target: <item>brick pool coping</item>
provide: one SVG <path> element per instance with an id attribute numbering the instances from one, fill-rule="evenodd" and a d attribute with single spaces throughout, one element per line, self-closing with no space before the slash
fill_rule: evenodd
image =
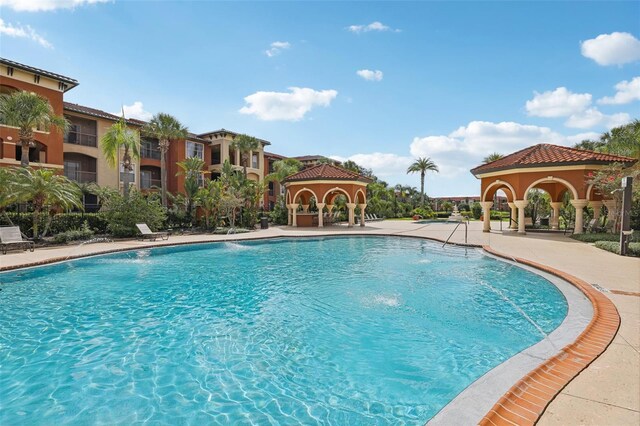
<path id="1" fill-rule="evenodd" d="M 454 245 L 481 249 L 495 256 L 527 265 L 560 278 L 577 288 L 584 294 L 593 306 L 593 317 L 588 325 L 575 341 L 565 346 L 560 352 L 543 362 L 519 380 L 500 398 L 479 423 L 482 426 L 491 426 L 534 425 L 539 419 L 552 401 L 566 386 L 604 352 L 614 339 L 620 325 L 620 317 L 614 303 L 586 282 L 569 274 L 551 267 L 525 259 L 513 257 L 499 252 L 486 245 L 450 243 Z M 0 267 L 0 272 L 60 262 L 99 255 L 159 247 L 205 244 L 215 242 L 230 242 L 287 238 L 310 238 L 326 236 L 358 236 L 363 234 L 331 234 L 319 236 L 298 235 L 280 236 L 244 236 L 239 238 L 198 241 L 164 242 L 143 247 L 128 247 L 104 250 L 70 256 L 51 258 L 36 262 Z M 376 233 L 369 236 L 385 236 L 418 238 L 441 242 L 441 239 L 412 235 L 402 235 L 391 233 Z"/>
<path id="2" fill-rule="evenodd" d="M 484 250 L 492 255 L 524 264 L 554 275 L 570 283 L 584 293 L 593 306 L 593 317 L 586 328 L 575 341 L 567 345 L 558 353 L 541 364 L 522 378 L 507 391 L 480 421 L 481 426 L 535 425 L 553 399 L 576 377 L 606 350 L 613 340 L 620 325 L 620 317 L 613 302 L 586 282 L 569 274 L 548 266 L 522 258 L 515 258 L 496 251 L 488 246 L 483 246 Z"/>

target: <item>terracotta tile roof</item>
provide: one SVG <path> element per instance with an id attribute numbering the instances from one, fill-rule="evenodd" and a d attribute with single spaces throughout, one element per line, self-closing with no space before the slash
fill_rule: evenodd
<path id="1" fill-rule="evenodd" d="M 471 170 L 471 173 L 475 175 L 496 171 L 518 168 L 569 165 L 594 164 L 594 165 L 614 163 L 632 163 L 636 161 L 632 158 L 589 151 L 549 144 L 538 144 L 513 153 L 495 161 L 481 165 Z"/>
<path id="2" fill-rule="evenodd" d="M 219 135 L 223 135 L 227 134 L 230 135 L 234 137 L 239 135 L 240 134 L 235 132 L 222 128 L 221 129 L 208 132 L 197 135 L 201 138 L 206 139 L 206 136 L 213 136 L 218 137 Z M 261 142 L 263 146 L 270 145 L 272 144 L 268 141 L 259 138 L 255 138 Z"/>
<path id="3" fill-rule="evenodd" d="M 286 178 L 285 182 L 316 180 L 334 180 L 357 181 L 370 183 L 373 180 L 366 177 L 337 166 L 330 164 L 319 164 L 305 169 Z"/>
<path id="4" fill-rule="evenodd" d="M 64 91 L 66 92 L 74 87 L 78 86 L 78 81 L 69 77 L 55 73 L 33 67 L 3 58 L 0 58 L 0 62 L 4 65 L 9 67 L 21 69 L 35 74 L 45 76 L 52 79 L 60 81 L 67 84 L 67 86 Z"/>
<path id="5" fill-rule="evenodd" d="M 70 111 L 84 114 L 100 118 L 108 119 L 109 120 L 116 121 L 120 118 L 113 114 L 100 110 L 68 102 L 64 102 L 64 111 Z"/>
<path id="6" fill-rule="evenodd" d="M 264 157 L 280 159 L 284 159 L 288 158 L 288 157 L 273 153 L 265 151 L 264 152 Z"/>

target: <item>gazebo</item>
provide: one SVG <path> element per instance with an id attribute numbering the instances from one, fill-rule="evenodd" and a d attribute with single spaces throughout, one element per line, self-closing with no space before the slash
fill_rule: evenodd
<path id="1" fill-rule="evenodd" d="M 483 210 L 483 232 L 490 232 L 490 211 L 494 194 L 499 190 L 504 190 L 513 218 L 517 217 L 517 224 L 511 222 L 511 228 L 517 228 L 519 233 L 525 233 L 525 208 L 528 204 L 527 195 L 534 188 L 542 189 L 550 195 L 552 211 L 551 224 L 552 229 L 559 229 L 559 213 L 565 192 L 570 191 L 572 198 L 570 202 L 576 208 L 576 213 L 574 233 L 583 233 L 583 209 L 589 205 L 594 209 L 594 218 L 599 219 L 601 205 L 607 206 L 609 220 L 615 212 L 615 202 L 607 197 L 608 194 L 600 194 L 588 181 L 590 174 L 613 163 L 631 165 L 637 160 L 630 158 L 548 144 L 538 144 L 513 153 L 495 161 L 481 165 L 471 170 L 472 175 L 481 180 L 481 202 Z"/>
<path id="2" fill-rule="evenodd" d="M 365 210 L 367 205 L 366 196 L 366 188 L 372 179 L 331 164 L 320 164 L 305 169 L 287 177 L 284 181 L 286 192 L 286 203 L 289 214 L 288 224 L 293 227 L 304 226 L 312 226 L 323 227 L 323 216 L 325 208 L 329 215 L 335 207 L 334 200 L 340 195 L 344 195 L 347 200 L 346 206 L 348 210 L 348 226 L 352 227 L 355 222 L 355 210 L 356 206 L 360 208 L 360 226 L 365 226 Z M 314 213 L 309 211 L 312 197 L 314 198 L 318 211 Z M 303 212 L 298 212 L 301 205 Z"/>

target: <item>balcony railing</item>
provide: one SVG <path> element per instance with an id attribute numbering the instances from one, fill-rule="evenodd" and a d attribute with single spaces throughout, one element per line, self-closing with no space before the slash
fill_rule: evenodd
<path id="1" fill-rule="evenodd" d="M 81 183 L 88 183 L 97 181 L 97 173 L 95 172 L 84 171 L 68 170 L 64 170 L 64 175 L 69 179 Z"/>
<path id="2" fill-rule="evenodd" d="M 144 158 L 155 159 L 159 160 L 161 157 L 160 150 L 146 147 L 143 146 L 141 149 L 141 157 Z"/>
<path id="3" fill-rule="evenodd" d="M 140 182 L 140 188 L 143 189 L 151 189 L 155 187 L 160 188 L 161 186 L 161 180 L 159 179 L 153 179 L 142 176 L 141 175 Z"/>
<path id="4" fill-rule="evenodd" d="M 97 146 L 97 136 L 94 134 L 90 134 L 78 132 L 70 131 L 67 135 L 64 141 L 66 143 L 95 147 Z"/>

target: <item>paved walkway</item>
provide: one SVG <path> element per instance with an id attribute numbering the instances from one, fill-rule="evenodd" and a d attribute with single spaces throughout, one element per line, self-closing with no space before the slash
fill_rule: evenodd
<path id="1" fill-rule="evenodd" d="M 621 325 L 617 336 L 607 350 L 590 366 L 571 382 L 549 406 L 538 424 L 543 425 L 640 425 L 640 296 L 640 259 L 617 256 L 559 234 L 529 234 L 522 236 L 512 232 L 500 232 L 482 233 L 481 223 L 473 222 L 469 225 L 467 239 L 469 244 L 488 245 L 497 251 L 551 266 L 611 291 L 631 293 L 627 294 L 605 293 L 616 305 L 621 318 Z M 171 236 L 169 243 L 181 243 L 292 236 L 315 236 L 335 234 L 386 234 L 414 236 L 445 240 L 456 225 L 448 223 L 417 224 L 409 221 L 389 221 L 370 223 L 366 228 L 337 226 L 315 229 L 275 227 L 250 233 L 227 236 L 219 235 Z M 113 250 L 146 247 L 168 243 L 164 241 L 146 242 L 124 241 L 38 249 L 33 253 L 13 252 L 5 256 L 0 255 L 0 268 L 43 262 L 53 258 L 60 259 Z M 450 241 L 464 244 L 464 226 L 460 226 Z M 493 229 L 499 229 L 499 223 L 492 223 Z"/>

